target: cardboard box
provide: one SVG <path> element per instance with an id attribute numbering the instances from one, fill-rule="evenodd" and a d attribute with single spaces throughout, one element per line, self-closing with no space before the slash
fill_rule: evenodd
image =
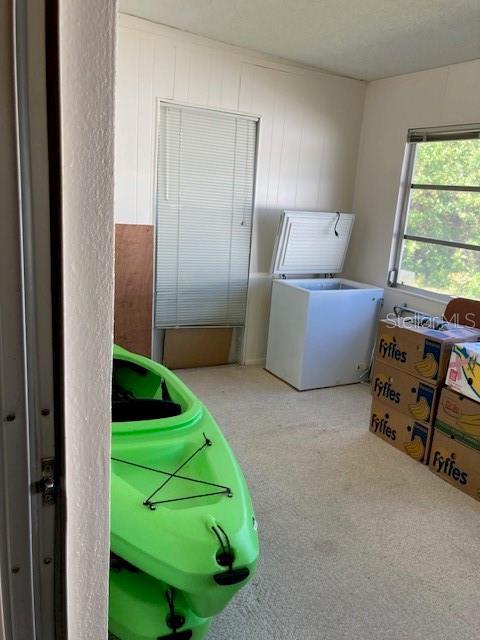
<path id="1" fill-rule="evenodd" d="M 379 321 L 375 352 L 375 359 L 386 363 L 400 370 L 438 385 L 444 380 L 448 365 L 452 344 L 460 342 L 474 342 L 480 340 L 480 330 L 444 322 L 441 328 L 414 325 L 414 318 L 398 318 L 394 320 L 387 319 Z"/>
<path id="2" fill-rule="evenodd" d="M 433 426 L 435 418 L 437 401 L 440 394 L 440 388 L 433 383 L 423 381 L 407 373 L 386 364 L 380 361 L 376 361 L 372 378 L 371 390 L 374 397 L 391 408 Z"/>
<path id="3" fill-rule="evenodd" d="M 404 452 L 414 459 L 424 464 L 428 464 L 433 430 L 432 426 L 420 421 L 416 421 L 413 417 L 407 415 L 382 403 L 377 399 L 373 398 L 370 422 L 370 431 L 399 450 Z"/>
<path id="4" fill-rule="evenodd" d="M 474 447 L 480 445 L 480 404 L 444 386 L 442 390 L 437 410 L 435 425 L 454 434 L 462 437 L 466 444 Z"/>
<path id="5" fill-rule="evenodd" d="M 472 343 L 467 342 L 454 345 L 450 357 L 448 370 L 446 380 L 446 384 L 455 391 L 477 402 L 480 402 L 480 343 Z"/>
<path id="6" fill-rule="evenodd" d="M 440 428 L 436 428 L 433 437 L 429 467 L 433 473 L 474 498 L 480 501 L 480 450 L 469 446 L 458 437 Z"/>
<path id="7" fill-rule="evenodd" d="M 166 329 L 163 350 L 163 362 L 169 369 L 175 369 L 221 365 L 230 363 L 230 355 L 233 333 L 233 328 L 213 328 L 188 328 Z"/>

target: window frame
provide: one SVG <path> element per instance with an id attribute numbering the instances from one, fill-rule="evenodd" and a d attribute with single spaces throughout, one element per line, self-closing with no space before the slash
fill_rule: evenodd
<path id="1" fill-rule="evenodd" d="M 476 251 L 480 251 L 480 245 L 470 244 L 412 235 L 406 233 L 406 228 L 412 192 L 416 190 L 437 190 L 457 192 L 471 192 L 480 193 L 480 186 L 462 185 L 423 184 L 413 182 L 417 145 L 427 143 L 442 142 L 457 140 L 476 139 L 480 140 L 480 124 L 452 127 L 436 127 L 421 129 L 409 129 L 407 139 L 399 195 L 395 229 L 393 234 L 391 258 L 387 282 L 389 287 L 400 289 L 410 293 L 440 301 L 447 301 L 461 294 L 444 294 L 427 289 L 398 282 L 403 244 L 405 240 L 417 241 L 432 245 L 437 245 Z"/>

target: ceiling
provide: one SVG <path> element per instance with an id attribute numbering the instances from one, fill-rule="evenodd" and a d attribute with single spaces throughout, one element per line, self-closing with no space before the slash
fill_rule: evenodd
<path id="1" fill-rule="evenodd" d="M 480 0 L 120 0 L 120 11 L 228 43 L 253 49 L 317 67 L 330 72 L 365 80 L 370 80 L 417 71 L 480 58 Z"/>

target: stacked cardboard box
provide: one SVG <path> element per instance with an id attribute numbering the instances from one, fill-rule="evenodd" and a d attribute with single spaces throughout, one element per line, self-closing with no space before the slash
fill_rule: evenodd
<path id="1" fill-rule="evenodd" d="M 430 464 L 430 469 L 440 477 L 480 501 L 480 343 L 460 343 L 453 347 L 446 379 L 446 386 L 442 390 L 436 419 Z"/>
<path id="2" fill-rule="evenodd" d="M 428 464 L 438 401 L 448 365 L 453 343 L 480 340 L 480 331 L 447 323 L 434 324 L 430 326 L 419 326 L 410 318 L 391 320 L 380 320 L 378 328 L 372 384 L 372 410 L 370 424 L 370 430 L 385 441 L 424 464 Z"/>

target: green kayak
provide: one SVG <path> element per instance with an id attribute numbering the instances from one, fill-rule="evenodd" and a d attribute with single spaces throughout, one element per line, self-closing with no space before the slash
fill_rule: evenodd
<path id="1" fill-rule="evenodd" d="M 142 608 L 141 602 L 132 602 L 140 597 L 146 608 L 149 602 L 161 598 L 163 607 L 169 607 L 167 592 L 179 598 L 184 618 L 193 620 L 201 633 L 184 637 L 200 637 L 207 619 L 221 612 L 236 592 L 246 584 L 254 572 L 259 552 L 256 522 L 250 497 L 243 475 L 228 444 L 208 410 L 172 372 L 147 358 L 133 354 L 119 347 L 114 347 L 112 407 L 111 547 L 112 553 L 128 566 L 118 568 L 113 572 L 110 602 L 110 622 L 113 627 L 118 623 L 119 601 L 132 601 L 130 623 L 135 628 L 136 611 Z M 164 637 L 155 631 L 155 635 L 117 633 L 122 640 Z M 147 586 L 136 589 L 137 581 Z M 149 597 L 138 596 L 148 591 Z M 150 591 L 148 584 L 156 585 Z"/>

